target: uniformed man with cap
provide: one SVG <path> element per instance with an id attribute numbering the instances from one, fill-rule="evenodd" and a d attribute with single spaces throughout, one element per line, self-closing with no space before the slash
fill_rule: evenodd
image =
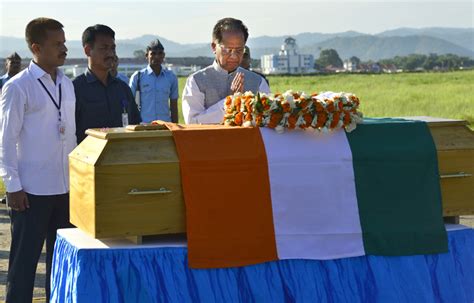
<path id="1" fill-rule="evenodd" d="M 250 70 L 251 64 L 251 55 L 250 50 L 248 46 L 245 46 L 244 52 L 240 66 L 241 67 L 245 69 Z M 252 72 L 253 72 L 264 78 L 268 85 L 269 85 L 269 82 L 265 75 L 259 72 L 252 70 Z"/>
<path id="2" fill-rule="evenodd" d="M 164 47 L 160 41 L 156 39 L 149 44 L 146 49 L 146 58 L 148 62 L 147 67 L 134 73 L 130 80 L 129 85 L 140 109 L 142 121 L 148 123 L 154 120 L 160 120 L 178 123 L 178 81 L 176 76 L 172 71 L 168 70 L 162 66 L 165 56 Z"/>

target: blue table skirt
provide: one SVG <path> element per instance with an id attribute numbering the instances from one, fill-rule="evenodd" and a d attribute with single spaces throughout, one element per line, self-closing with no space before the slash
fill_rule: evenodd
<path id="1" fill-rule="evenodd" d="M 52 302 L 222 302 L 384 302 L 474 302 L 474 229 L 449 231 L 449 253 L 441 254 L 396 257 L 366 256 L 325 261 L 305 260 L 284 260 L 238 268 L 194 270 L 187 267 L 187 251 L 186 247 L 138 248 L 78 249 L 67 240 L 59 235 L 56 243 L 52 276 Z"/>

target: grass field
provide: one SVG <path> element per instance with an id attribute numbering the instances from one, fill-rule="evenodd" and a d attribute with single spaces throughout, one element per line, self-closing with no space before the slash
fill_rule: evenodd
<path id="1" fill-rule="evenodd" d="M 472 128 L 474 124 L 474 71 L 458 71 L 460 72 L 437 73 L 413 73 L 366 75 L 343 74 L 324 76 L 297 76 L 287 77 L 269 76 L 272 93 L 283 92 L 289 89 L 303 91 L 307 93 L 326 91 L 349 92 L 356 94 L 361 100 L 360 110 L 367 117 L 427 116 L 462 119 L 468 120 Z M 185 83 L 186 78 L 179 78 L 180 93 Z M 180 112 L 180 122 L 184 121 Z"/>

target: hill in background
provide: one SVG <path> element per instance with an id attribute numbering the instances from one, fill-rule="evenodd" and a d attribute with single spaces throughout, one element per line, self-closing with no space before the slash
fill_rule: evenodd
<path id="1" fill-rule="evenodd" d="M 450 53 L 474 58 L 474 28 L 424 28 L 420 29 L 406 28 L 399 28 L 374 35 L 369 35 L 353 31 L 329 34 L 321 33 L 302 33 L 293 35 L 302 53 L 312 54 L 317 58 L 321 50 L 331 48 L 336 49 L 343 60 L 355 55 L 362 60 L 376 60 L 398 56 L 403 56 L 414 53 L 425 54 L 435 53 L 440 55 Z M 151 35 L 145 35 L 132 39 L 117 40 L 117 51 L 120 58 L 132 57 L 135 50 L 143 50 L 150 41 L 158 37 L 164 45 L 168 57 L 212 57 L 213 55 L 210 49 L 210 43 L 181 44 L 162 37 Z M 258 59 L 265 54 L 277 53 L 286 36 L 271 37 L 266 35 L 260 37 L 250 38 L 247 44 L 251 47 L 253 59 Z M 25 39 L 0 36 L 0 57 L 5 57 L 15 50 L 23 57 L 31 56 L 24 40 Z M 84 58 L 81 42 L 75 40 L 67 42 L 69 58 Z"/>

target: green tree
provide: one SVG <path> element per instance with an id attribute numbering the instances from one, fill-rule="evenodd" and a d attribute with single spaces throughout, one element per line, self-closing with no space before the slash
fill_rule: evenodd
<path id="1" fill-rule="evenodd" d="M 360 58 L 359 58 L 356 56 L 352 56 L 349 60 L 352 62 L 354 62 L 356 66 L 356 68 L 358 68 L 361 62 Z"/>
<path id="2" fill-rule="evenodd" d="M 338 67 L 342 67 L 343 63 L 336 50 L 334 49 L 325 49 L 320 52 L 320 57 L 316 60 L 316 64 L 321 67 L 326 67 L 330 65 L 332 65 Z"/>
<path id="3" fill-rule="evenodd" d="M 146 53 L 145 52 L 144 50 L 135 50 L 133 53 L 134 58 L 142 59 L 145 58 Z"/>
<path id="4" fill-rule="evenodd" d="M 434 67 L 437 66 L 438 55 L 436 54 L 430 53 L 424 62 L 422 66 L 424 69 L 429 70 L 433 70 Z"/>

